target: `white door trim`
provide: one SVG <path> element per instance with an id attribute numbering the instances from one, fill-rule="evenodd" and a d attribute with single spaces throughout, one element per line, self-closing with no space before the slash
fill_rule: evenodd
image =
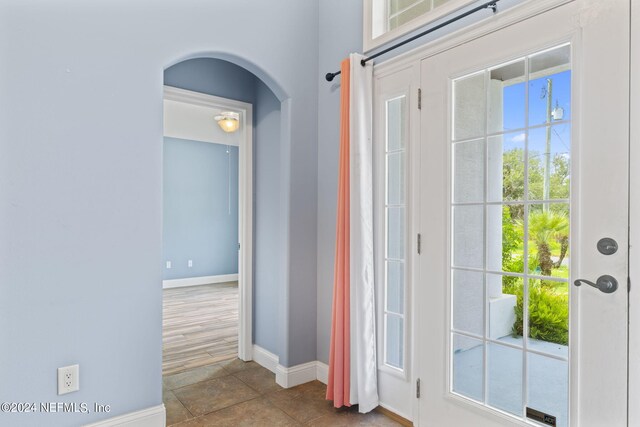
<path id="1" fill-rule="evenodd" d="M 640 294 L 638 290 L 640 283 L 637 279 L 640 275 L 640 243 L 640 229 L 637 225 L 640 211 L 640 170 L 637 166 L 630 168 L 630 183 L 629 187 L 630 197 L 629 276 L 631 280 L 631 288 L 629 294 L 629 355 L 628 364 L 629 368 L 628 415 L 628 426 L 635 426 L 640 425 L 640 406 L 631 403 L 640 401 L 640 337 L 637 333 L 640 329 Z M 630 165 L 640 165 L 640 104 L 640 56 L 636 51 L 640 45 L 640 8 L 637 3 L 631 1 L 631 47 L 630 118 Z"/>
<path id="2" fill-rule="evenodd" d="M 241 114 L 241 122 L 245 125 L 240 128 L 245 130 L 244 137 L 240 142 L 239 161 L 239 239 L 240 244 L 238 274 L 239 302 L 238 358 L 247 361 L 252 359 L 252 310 L 253 220 L 253 106 L 248 103 L 168 86 L 164 86 L 164 99 L 195 105 L 233 111 Z"/>

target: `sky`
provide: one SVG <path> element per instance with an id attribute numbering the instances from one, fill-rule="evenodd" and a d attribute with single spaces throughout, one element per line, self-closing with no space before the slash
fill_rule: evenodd
<path id="1" fill-rule="evenodd" d="M 563 121 L 571 120 L 571 70 L 558 73 L 529 81 L 528 122 L 528 127 L 544 124 L 546 120 L 547 99 L 546 95 L 548 78 L 552 79 L 552 108 L 559 107 L 564 110 Z M 526 111 L 525 86 L 527 82 L 516 84 L 504 88 L 503 122 L 505 131 L 525 128 L 525 119 Z M 571 123 L 560 123 L 552 126 L 551 141 L 551 158 L 559 155 L 570 156 L 571 132 Z M 529 129 L 528 138 L 529 157 L 544 154 L 546 149 L 546 127 Z M 524 148 L 525 132 L 521 130 L 506 136 L 504 140 L 504 150 L 507 151 L 514 148 Z"/>
<path id="2" fill-rule="evenodd" d="M 565 110 L 563 120 L 571 120 L 571 115 L 570 94 L 571 71 L 565 71 L 553 75 L 529 81 L 529 126 L 533 126 L 545 123 L 546 119 L 546 106 L 547 102 L 546 95 L 543 99 L 541 94 L 546 93 L 547 82 L 547 78 L 551 78 L 553 83 L 553 97 L 552 104 L 554 108 L 557 105 Z M 525 82 L 509 86 L 504 89 L 504 130 L 525 128 L 525 108 L 526 104 L 525 95 Z"/>

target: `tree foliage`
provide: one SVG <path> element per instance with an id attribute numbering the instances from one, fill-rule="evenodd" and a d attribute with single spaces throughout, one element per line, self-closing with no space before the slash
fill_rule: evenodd
<path id="1" fill-rule="evenodd" d="M 524 148 L 514 148 L 503 153 L 503 200 L 508 201 L 523 201 L 525 189 L 525 171 Z M 555 199 L 568 199 L 570 192 L 570 163 L 567 153 L 555 153 L 552 159 L 552 167 L 550 173 L 550 198 Z M 528 154 L 528 179 L 529 199 L 536 200 L 542 200 L 544 183 L 544 171 L 543 160 L 544 154 L 531 150 Z M 522 205 L 510 207 L 513 218 L 523 219 Z"/>
<path id="2" fill-rule="evenodd" d="M 557 268 L 556 263 L 552 260 L 551 249 L 551 243 L 554 240 L 561 244 L 566 241 L 568 244 L 569 228 L 569 220 L 565 212 L 543 211 L 533 212 L 529 214 L 528 229 L 530 240 L 536 244 L 537 248 L 537 264 L 542 275 L 547 276 L 551 276 L 553 268 Z M 561 265 L 562 260 L 557 265 Z"/>
<path id="3" fill-rule="evenodd" d="M 568 207 L 564 204 L 556 204 L 545 210 L 539 205 L 531 206 L 528 221 L 528 242 L 536 246 L 537 252 L 528 255 L 529 270 L 545 276 L 551 276 L 554 269 L 559 268 L 568 252 L 570 227 Z M 568 294 L 557 291 L 550 281 L 528 279 L 529 337 L 564 345 L 568 345 Z M 523 245 L 525 213 L 523 204 L 504 205 L 502 215 L 502 262 L 504 271 L 515 272 L 524 272 L 524 254 L 520 251 Z M 503 153 L 503 196 L 505 201 L 525 201 L 525 172 L 524 149 L 516 148 Z M 549 182 L 551 199 L 569 199 L 570 189 L 570 163 L 567 155 L 559 153 L 553 156 Z M 528 162 L 528 200 L 542 200 L 544 183 L 543 153 L 530 151 Z M 516 317 L 513 327 L 513 335 L 523 336 L 523 279 L 518 277 L 503 276 L 503 292 L 517 296 L 517 302 L 514 308 Z M 554 258 L 552 246 L 561 248 Z"/>

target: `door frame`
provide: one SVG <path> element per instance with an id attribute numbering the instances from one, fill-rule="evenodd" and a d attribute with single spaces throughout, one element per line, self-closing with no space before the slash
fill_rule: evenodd
<path id="1" fill-rule="evenodd" d="M 630 280 L 629 305 L 629 345 L 628 370 L 629 374 L 628 407 L 628 426 L 640 425 L 640 407 L 630 404 L 634 402 L 638 402 L 640 398 L 640 337 L 637 332 L 640 328 L 640 293 L 635 289 L 640 283 L 634 279 L 640 275 L 640 252 L 637 248 L 640 240 L 640 227 L 635 226 L 640 220 L 640 186 L 633 183 L 640 183 L 640 169 L 636 167 L 630 167 L 629 176 L 630 199 L 629 201 L 630 217 L 629 240 L 630 244 L 629 257 L 629 276 Z M 638 119 L 640 115 L 640 54 L 635 53 L 640 45 L 640 7 L 631 0 L 631 25 L 630 116 L 630 166 L 640 164 L 640 123 Z"/>
<path id="2" fill-rule="evenodd" d="M 420 66 L 421 61 L 486 35 L 561 6 L 579 0 L 537 0 L 524 2 L 474 24 L 452 32 L 433 41 L 426 43 L 398 56 L 377 64 L 374 68 L 374 80 L 395 73 L 412 66 Z M 636 307 L 640 306 L 640 293 L 629 292 L 629 321 L 628 332 L 629 336 L 628 355 L 628 398 L 630 402 L 640 400 L 640 336 L 634 336 L 632 331 L 640 330 L 640 312 Z M 630 168 L 629 185 L 630 208 L 629 231 L 630 242 L 640 241 L 640 228 L 635 228 L 634 213 L 640 214 L 640 186 L 633 186 L 632 182 L 640 182 L 640 168 Z M 640 55 L 631 55 L 631 69 L 630 115 L 640 117 Z M 631 46 L 640 46 L 640 8 L 631 6 Z M 407 342 L 407 348 L 411 349 L 409 365 L 413 367 L 410 374 L 412 384 L 416 385 L 417 377 L 417 348 L 414 335 L 408 335 L 411 342 Z M 632 246 L 629 255 L 629 277 L 640 274 L 640 251 L 634 251 Z M 640 425 L 640 407 L 628 405 L 629 410 L 628 421 L 629 425 Z M 640 141 L 640 121 L 630 120 L 630 139 Z M 640 147 L 635 147 L 631 142 L 629 161 L 633 164 L 640 164 Z M 419 399 L 414 397 L 412 419 L 414 425 L 419 425 Z M 408 177 L 409 186 L 413 188 L 420 178 L 419 168 L 415 168 Z M 419 277 L 419 262 L 412 262 L 409 268 L 411 278 Z M 416 311 L 415 303 L 411 300 L 411 306 L 407 308 L 412 312 Z M 413 83 L 416 87 L 420 87 L 420 76 Z M 413 234 L 406 234 L 410 242 L 415 241 Z M 415 282 L 405 284 L 409 289 L 414 289 Z M 417 143 L 410 140 L 410 145 Z M 634 70 L 638 75 L 634 77 Z"/>
<path id="3" fill-rule="evenodd" d="M 253 286 L 253 162 L 253 104 L 164 85 L 163 90 L 163 100 L 169 100 L 197 106 L 233 111 L 239 113 L 245 130 L 244 137 L 240 140 L 239 149 L 239 162 L 238 175 L 239 181 L 238 206 L 238 238 L 240 247 L 238 253 L 238 286 L 239 298 L 238 357 L 242 360 L 247 361 L 252 360 L 253 352 L 252 318 Z"/>

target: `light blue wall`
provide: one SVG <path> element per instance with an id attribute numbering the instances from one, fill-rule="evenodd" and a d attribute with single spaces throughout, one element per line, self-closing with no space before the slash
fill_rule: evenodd
<path id="1" fill-rule="evenodd" d="M 164 69 L 187 58 L 208 56 L 230 59 L 260 77 L 281 101 L 282 219 L 294 218 L 282 233 L 285 248 L 276 255 L 285 268 L 283 283 L 278 283 L 282 320 L 278 320 L 280 361 L 287 366 L 315 359 L 317 164 L 318 2 L 313 0 L 153 1 L 7 0 L 0 2 L 0 206 L 0 346 L 0 369 L 1 388 L 0 401 L 37 402 L 97 402 L 112 405 L 109 414 L 0 414 L 0 426 L 77 426 L 162 404 L 161 364 L 162 360 L 162 90 Z M 56 395 L 56 367 L 80 363 L 81 391 L 63 396 Z M 292 307 L 301 294 L 304 313 Z"/>
<path id="2" fill-rule="evenodd" d="M 334 269 L 336 209 L 338 178 L 338 162 L 340 106 L 340 77 L 336 78 L 331 84 L 322 77 L 327 73 L 339 70 L 341 61 L 352 52 L 362 52 L 362 1 L 321 0 L 319 15 L 320 26 L 319 49 L 319 78 L 317 83 L 319 88 L 318 137 L 318 230 L 317 299 L 318 303 L 317 316 L 317 356 L 320 361 L 328 363 Z"/>
<path id="3" fill-rule="evenodd" d="M 232 274 L 238 274 L 238 147 L 218 144 L 165 137 L 163 155 L 163 257 L 165 262 L 170 261 L 172 265 L 170 269 L 165 268 L 163 280 Z M 192 260 L 192 267 L 188 267 L 188 260 Z"/>
<path id="4" fill-rule="evenodd" d="M 319 358 L 327 362 L 333 264 L 339 108 L 338 88 L 320 77 L 336 69 L 347 52 L 361 50 L 361 1 L 303 0 L 174 1 L 72 0 L 0 1 L 0 218 L 0 343 L 13 351 L 0 351 L 0 380 L 12 388 L 0 387 L 0 401 L 96 401 L 113 405 L 111 414 L 33 414 L 29 416 L 0 414 L 0 424 L 54 427 L 86 423 L 161 404 L 162 158 L 162 70 L 185 59 L 207 56 L 230 60 L 261 78 L 281 102 L 279 169 L 279 193 L 281 247 L 273 253 L 282 271 L 274 276 L 279 314 L 276 324 L 280 362 L 287 367 Z M 82 379 L 80 392 L 60 397 L 56 395 L 55 368 L 80 362 Z"/>
<path id="5" fill-rule="evenodd" d="M 254 309 L 253 326 L 255 343 L 273 353 L 279 354 L 278 349 L 283 347 L 285 338 L 280 325 L 284 322 L 283 309 L 284 290 L 282 285 L 285 281 L 286 263 L 286 248 L 284 234 L 286 227 L 285 219 L 286 215 L 282 204 L 286 186 L 282 171 L 285 164 L 281 139 L 281 119 L 280 102 L 263 82 L 257 79 L 255 89 L 255 132 L 254 155 L 255 160 L 254 179 L 254 204 L 255 208 L 254 223 Z"/>

